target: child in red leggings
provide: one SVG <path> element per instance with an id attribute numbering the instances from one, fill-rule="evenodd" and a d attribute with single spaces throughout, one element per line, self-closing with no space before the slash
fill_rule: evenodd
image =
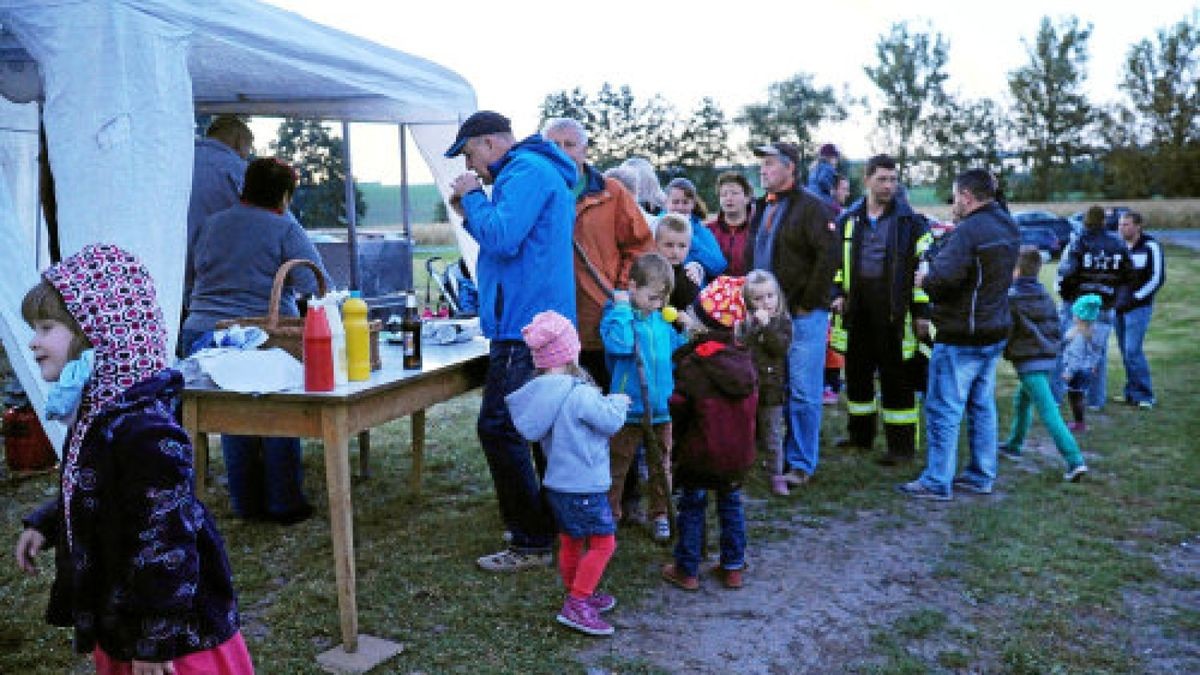
<path id="1" fill-rule="evenodd" d="M 505 398 L 516 428 L 527 440 L 541 442 L 548 462 L 542 486 L 560 531 L 559 569 L 568 594 L 556 621 L 589 635 L 610 636 L 615 630 L 599 616 L 616 605 L 614 597 L 595 590 L 615 549 L 615 523 L 607 496 L 610 484 L 608 439 L 624 425 L 630 399 L 626 394 L 604 395 L 578 363 L 580 341 L 572 322 L 552 311 L 540 312 L 522 331 L 539 375 Z"/>

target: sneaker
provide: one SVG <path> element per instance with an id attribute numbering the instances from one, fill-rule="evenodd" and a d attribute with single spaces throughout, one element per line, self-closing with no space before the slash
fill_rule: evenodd
<path id="1" fill-rule="evenodd" d="M 839 395 L 830 388 L 826 388 L 823 393 L 822 400 L 823 405 L 829 406 L 838 404 L 839 400 Z"/>
<path id="2" fill-rule="evenodd" d="M 590 605 L 588 599 L 578 599 L 568 596 L 556 618 L 558 622 L 588 635 L 597 636 L 611 636 L 614 632 L 614 628 L 599 616 L 596 609 Z"/>
<path id="3" fill-rule="evenodd" d="M 792 470 L 782 476 L 787 485 L 793 487 L 798 487 L 803 485 L 809 481 L 810 477 L 807 473 L 799 470 Z"/>
<path id="4" fill-rule="evenodd" d="M 614 596 L 600 592 L 595 592 L 585 600 L 586 602 L 599 613 L 605 613 L 615 608 L 617 601 Z"/>
<path id="5" fill-rule="evenodd" d="M 1080 422 L 1072 421 L 1067 424 L 1068 429 L 1072 432 L 1077 433 L 1083 433 L 1087 431 L 1087 427 L 1085 422 Z"/>
<path id="6" fill-rule="evenodd" d="M 1003 443 L 998 446 L 998 455 L 1014 461 L 1021 459 L 1023 455 L 1020 449 L 1015 449 L 1007 443 Z"/>
<path id="7" fill-rule="evenodd" d="M 1143 400 L 1136 403 L 1136 407 L 1143 410 L 1150 410 L 1154 408 L 1155 404 L 1154 400 Z"/>
<path id="8" fill-rule="evenodd" d="M 1063 481 L 1073 483 L 1078 482 L 1087 474 L 1088 470 L 1087 466 L 1082 463 L 1063 474 Z"/>
<path id="9" fill-rule="evenodd" d="M 549 566 L 553 564 L 553 555 L 550 551 L 523 553 L 510 548 L 505 550 L 478 558 L 476 562 L 481 569 L 492 572 L 514 572 Z"/>
<path id="10" fill-rule="evenodd" d="M 699 579 L 695 576 L 688 576 L 678 569 L 674 563 L 670 563 L 663 566 L 661 570 L 661 575 L 664 580 L 681 589 L 688 591 L 697 591 L 699 588 Z"/>
<path id="11" fill-rule="evenodd" d="M 788 496 L 790 493 L 787 481 L 784 475 L 775 475 L 770 477 L 770 484 L 772 493 L 778 496 Z"/>
<path id="12" fill-rule="evenodd" d="M 660 516 L 654 519 L 652 537 L 655 542 L 662 543 L 668 542 L 671 537 L 671 529 L 668 519 L 664 516 Z"/>
<path id="13" fill-rule="evenodd" d="M 899 492 L 911 498 L 936 501 L 948 502 L 952 500 L 951 495 L 936 492 L 928 488 L 917 480 L 895 486 Z"/>
<path id="14" fill-rule="evenodd" d="M 1094 413 L 1098 413 L 1102 412 L 1102 406 L 1088 405 L 1087 408 L 1088 411 Z"/>
<path id="15" fill-rule="evenodd" d="M 725 587 L 729 589 L 738 589 L 742 588 L 744 584 L 743 577 L 743 570 L 740 569 L 734 570 L 718 567 L 714 569 L 714 573 Z"/>
<path id="16" fill-rule="evenodd" d="M 963 475 L 955 477 L 952 483 L 952 487 L 957 490 L 979 495 L 989 495 L 993 492 L 991 487 L 984 487 L 979 485 Z"/>

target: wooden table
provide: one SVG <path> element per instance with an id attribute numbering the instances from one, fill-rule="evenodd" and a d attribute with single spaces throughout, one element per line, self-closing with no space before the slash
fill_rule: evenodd
<path id="1" fill-rule="evenodd" d="M 401 369 L 401 349 L 381 343 L 383 368 L 372 373 L 369 381 L 349 383 L 327 393 L 291 391 L 261 395 L 249 395 L 212 388 L 186 388 L 182 396 L 183 422 L 194 443 L 197 494 L 203 494 L 208 469 L 208 433 L 321 438 L 323 442 L 340 623 L 344 651 L 354 653 L 359 645 L 348 442 L 352 434 L 360 434 L 360 471 L 368 473 L 369 442 L 366 435 L 370 428 L 404 416 L 412 416 L 412 469 L 408 483 L 415 494 L 420 490 L 424 453 L 426 408 L 482 385 L 486 374 L 488 342 L 480 337 L 468 342 L 446 346 L 425 346 L 422 371 L 408 371 Z"/>

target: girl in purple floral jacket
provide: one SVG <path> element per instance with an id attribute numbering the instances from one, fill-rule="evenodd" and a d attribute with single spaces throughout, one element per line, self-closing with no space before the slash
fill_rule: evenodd
<path id="1" fill-rule="evenodd" d="M 205 673 L 240 674 L 254 672 L 241 634 L 229 563 L 213 519 L 193 492 L 192 450 L 188 436 L 173 418 L 174 401 L 184 385 L 179 372 L 167 369 L 166 332 L 151 277 L 135 257 L 112 245 L 92 245 L 49 269 L 23 300 L 22 315 L 35 332 L 30 347 L 44 380 L 55 383 L 47 396 L 46 415 L 70 426 L 62 457 L 59 495 L 27 517 L 15 551 L 17 563 L 28 573 L 36 573 L 35 556 L 46 546 L 56 546 L 56 573 L 46 618 L 54 626 L 73 626 L 76 651 L 93 654 L 97 673 Z"/>

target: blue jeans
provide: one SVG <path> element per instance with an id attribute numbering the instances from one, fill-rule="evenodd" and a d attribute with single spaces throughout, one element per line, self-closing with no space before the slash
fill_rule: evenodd
<path id="1" fill-rule="evenodd" d="M 826 344 L 829 316 L 828 310 L 813 310 L 805 315 L 793 317 L 793 337 L 787 356 L 788 380 L 788 397 L 786 405 L 787 431 L 784 444 L 787 468 L 801 471 L 810 476 L 815 472 L 818 463 Z"/>
<path id="2" fill-rule="evenodd" d="M 1127 401 L 1136 403 L 1146 401 L 1155 402 L 1149 365 L 1143 349 L 1144 340 L 1153 312 L 1153 304 L 1116 314 L 1115 328 L 1118 344 L 1122 354 L 1126 376 L 1126 383 L 1124 389 L 1124 396 Z"/>
<path id="3" fill-rule="evenodd" d="M 228 487 L 233 510 L 240 517 L 283 516 L 296 512 L 306 504 L 303 488 L 304 472 L 300 439 L 294 438 L 246 436 L 222 434 L 220 439 L 228 481 Z"/>
<path id="4" fill-rule="evenodd" d="M 247 436 L 221 434 L 220 438 L 232 508 L 236 515 L 243 518 L 288 515 L 300 509 L 307 503 L 302 489 L 304 473 L 301 443 L 297 438 Z M 178 338 L 184 353 L 190 355 L 199 340 L 207 331 L 183 330 Z"/>
<path id="5" fill-rule="evenodd" d="M 918 480 L 927 488 L 944 495 L 951 495 L 951 484 L 955 477 L 960 424 L 965 410 L 967 415 L 970 461 L 962 476 L 981 489 L 990 489 L 996 477 L 997 459 L 997 417 L 995 399 L 996 368 L 1006 342 L 1002 341 L 986 346 L 964 346 L 935 343 L 930 361 L 928 390 L 925 402 L 928 445 L 927 466 Z"/>
<path id="6" fill-rule="evenodd" d="M 1092 379 L 1086 397 L 1085 405 L 1097 409 L 1103 409 L 1107 393 L 1107 341 L 1101 351 L 1099 363 L 1096 374 Z M 1063 358 L 1061 348 L 1056 364 L 1055 375 L 1051 379 L 1052 391 L 1055 401 L 1061 405 L 1067 388 L 1061 376 L 1063 372 Z M 1060 308 L 1060 324 L 1064 338 L 1072 326 L 1074 321 L 1070 303 L 1064 301 Z M 1099 311 L 1097 322 L 1113 325 L 1115 318 L 1113 309 Z"/>
<path id="7" fill-rule="evenodd" d="M 708 489 L 681 486 L 678 490 L 677 513 L 677 540 L 674 550 L 674 556 L 677 567 L 685 576 L 697 576 L 701 559 L 701 550 L 705 532 L 707 499 Z M 738 570 L 745 568 L 745 550 L 746 544 L 745 521 L 742 494 L 740 488 L 717 489 L 717 512 L 720 525 L 720 564 L 723 569 Z"/>
<path id="8" fill-rule="evenodd" d="M 520 552 L 544 552 L 550 550 L 555 534 L 553 519 L 542 497 L 539 466 L 544 466 L 544 460 L 538 458 L 535 466 L 535 453 L 540 454 L 540 447 L 532 446 L 516 431 L 504 398 L 527 382 L 535 371 L 530 350 L 523 342 L 493 340 L 490 346 L 488 366 L 477 425 L 478 436 L 489 466 L 503 521 L 512 535 L 512 548 Z"/>

